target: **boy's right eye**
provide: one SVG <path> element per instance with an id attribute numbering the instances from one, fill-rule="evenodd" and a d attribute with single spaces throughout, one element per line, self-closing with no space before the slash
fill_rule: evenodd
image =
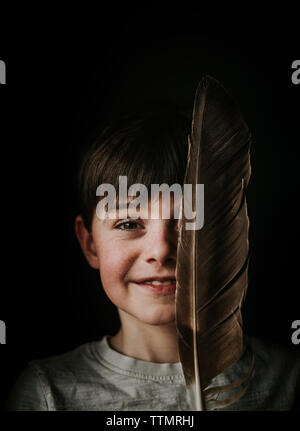
<path id="1" fill-rule="evenodd" d="M 115 227 L 116 229 L 125 230 L 131 230 L 142 229 L 142 227 L 139 223 L 132 221 L 127 221 L 116 225 Z"/>

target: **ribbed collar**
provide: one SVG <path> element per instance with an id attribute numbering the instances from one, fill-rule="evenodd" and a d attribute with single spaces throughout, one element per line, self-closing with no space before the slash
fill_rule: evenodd
<path id="1" fill-rule="evenodd" d="M 175 380 L 173 379 L 184 381 L 182 366 L 180 362 L 172 363 L 158 363 L 146 361 L 127 356 L 113 349 L 108 342 L 111 336 L 107 335 L 94 344 L 94 352 L 100 362 L 117 372 L 139 378 L 143 379 L 160 380 Z"/>
<path id="2" fill-rule="evenodd" d="M 109 343 L 110 335 L 106 335 L 99 341 L 93 343 L 94 354 L 101 363 L 111 370 L 120 374 L 148 380 L 173 380 L 185 382 L 181 362 L 171 363 L 158 363 L 146 361 L 127 356 L 113 349 Z M 249 368 L 252 358 L 252 353 L 249 347 L 249 338 L 245 334 L 244 343 L 244 352 L 240 360 L 213 379 L 210 386 L 217 386 L 231 383 L 245 374 Z"/>

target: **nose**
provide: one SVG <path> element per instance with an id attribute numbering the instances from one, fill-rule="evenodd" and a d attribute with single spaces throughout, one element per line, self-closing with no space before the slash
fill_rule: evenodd
<path id="1" fill-rule="evenodd" d="M 172 229 L 165 223 L 160 220 L 153 220 L 152 222 L 153 226 L 151 230 L 149 230 L 147 235 L 148 237 L 143 251 L 144 257 L 147 263 L 156 264 L 160 266 L 168 264 L 176 264 L 177 246 L 177 236 L 176 232 Z"/>

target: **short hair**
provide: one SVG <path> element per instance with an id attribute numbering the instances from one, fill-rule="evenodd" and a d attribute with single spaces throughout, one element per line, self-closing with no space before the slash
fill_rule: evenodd
<path id="1" fill-rule="evenodd" d="M 95 208 L 100 198 L 96 194 L 96 190 L 99 185 L 105 183 L 113 184 L 118 194 L 119 176 L 127 175 L 127 186 L 137 183 L 145 184 L 149 192 L 152 184 L 160 184 L 165 183 L 169 185 L 176 183 L 183 185 L 187 158 L 190 123 L 187 112 L 172 104 L 154 109 L 146 109 L 121 116 L 104 127 L 89 149 L 82 158 L 78 175 L 79 203 L 80 212 L 87 230 L 91 232 L 91 225 Z"/>

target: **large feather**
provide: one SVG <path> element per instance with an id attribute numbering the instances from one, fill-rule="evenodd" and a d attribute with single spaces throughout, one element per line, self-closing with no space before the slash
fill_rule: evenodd
<path id="1" fill-rule="evenodd" d="M 184 209 L 184 199 L 182 206 L 182 216 L 179 222 L 179 235 L 176 272 L 177 285 L 176 296 L 176 319 L 180 357 L 186 382 L 188 397 L 192 409 L 196 410 L 223 407 L 234 402 L 244 394 L 246 385 L 242 385 L 251 375 L 253 366 L 246 375 L 232 385 L 221 388 L 205 390 L 214 378 L 240 359 L 243 352 L 243 338 L 241 308 L 247 288 L 248 252 L 248 237 L 249 223 L 245 196 L 245 192 L 250 176 L 250 160 L 249 151 L 251 138 L 250 133 L 234 101 L 217 81 L 210 77 L 204 77 L 199 84 L 195 96 L 193 118 L 185 180 L 185 184 L 204 184 L 204 226 L 199 230 L 187 230 Z M 235 396 L 221 402 L 212 401 L 214 393 L 228 391 L 235 387 L 242 388 Z M 193 193 L 193 209 L 195 209 L 195 193 Z"/>

